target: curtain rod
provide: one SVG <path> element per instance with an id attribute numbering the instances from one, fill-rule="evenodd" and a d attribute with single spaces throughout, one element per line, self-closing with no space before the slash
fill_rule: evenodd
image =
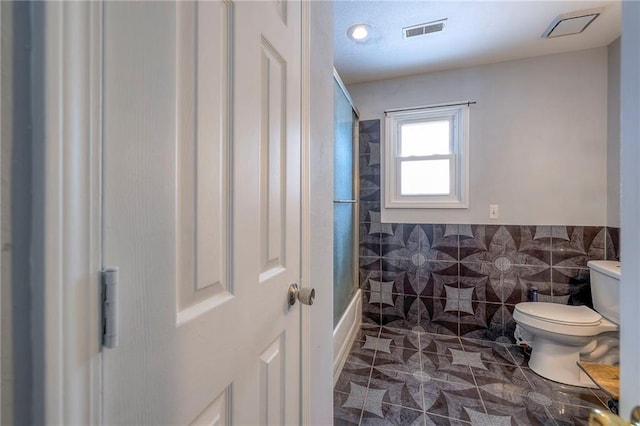
<path id="1" fill-rule="evenodd" d="M 385 114 L 395 112 L 407 111 L 416 110 L 445 107 L 454 106 L 467 105 L 468 107 L 478 103 L 475 101 L 465 101 L 467 102 L 462 102 L 446 104 L 423 106 L 404 108 L 385 110 L 384 112 Z"/>

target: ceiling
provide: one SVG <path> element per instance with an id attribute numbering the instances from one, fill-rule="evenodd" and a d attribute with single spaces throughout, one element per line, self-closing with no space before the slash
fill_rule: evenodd
<path id="1" fill-rule="evenodd" d="M 334 59 L 336 69 L 346 84 L 377 80 L 497 62 L 579 50 L 608 45 L 620 35 L 621 19 L 621 1 L 467 1 L 419 1 L 337 0 L 334 4 Z M 561 14 L 603 6 L 602 14 L 583 32 L 579 34 L 547 39 L 540 37 L 554 19 Z M 402 32 L 403 27 L 435 21 L 447 17 L 446 29 L 442 32 L 404 39 Z M 346 35 L 348 27 L 359 23 L 368 24 L 371 28 L 369 38 L 363 42 L 355 42 Z"/>

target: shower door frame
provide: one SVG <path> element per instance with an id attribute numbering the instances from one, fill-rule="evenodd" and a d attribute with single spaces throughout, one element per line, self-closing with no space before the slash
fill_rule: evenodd
<path id="1" fill-rule="evenodd" d="M 354 122 L 352 128 L 352 152 L 353 158 L 352 173 L 353 203 L 354 207 L 353 224 L 352 222 L 354 242 L 353 253 L 354 265 L 352 273 L 352 281 L 355 285 L 355 290 L 350 297 L 352 298 L 359 288 L 359 277 L 357 264 L 359 257 L 359 231 L 360 197 L 359 188 L 360 190 L 359 179 L 360 174 L 359 167 L 359 130 L 360 114 L 342 80 L 334 66 L 333 71 L 334 81 L 337 83 L 345 97 L 348 101 L 351 107 L 354 118 Z M 333 198 L 334 208 L 338 201 L 335 197 L 335 191 Z M 336 324 L 333 325 L 335 330 Z"/>

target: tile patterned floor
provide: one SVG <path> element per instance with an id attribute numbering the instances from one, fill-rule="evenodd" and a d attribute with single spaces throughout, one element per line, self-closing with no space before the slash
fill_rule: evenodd
<path id="1" fill-rule="evenodd" d="M 340 376 L 334 388 L 334 425 L 467 425 L 490 426 L 517 425 L 586 425 L 589 411 L 593 408 L 606 409 L 606 396 L 598 391 L 562 385 L 542 378 L 531 371 L 520 348 L 495 342 L 416 332 L 402 329 L 363 325 L 356 339 Z"/>

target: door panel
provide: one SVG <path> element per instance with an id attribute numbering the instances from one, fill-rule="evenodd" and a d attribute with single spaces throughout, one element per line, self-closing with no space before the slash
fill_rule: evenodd
<path id="1" fill-rule="evenodd" d="M 285 416 L 284 405 L 286 396 L 284 393 L 285 388 L 284 379 L 284 374 L 286 370 L 285 359 L 285 336 L 281 333 L 260 355 L 260 378 L 259 382 L 260 398 L 260 423 L 265 424 L 276 425 L 285 424 Z"/>
<path id="2" fill-rule="evenodd" d="M 283 226 L 286 222 L 286 199 L 284 195 L 286 180 L 286 96 L 286 70 L 287 64 L 280 54 L 263 37 L 261 48 L 261 101 L 260 168 L 261 172 L 260 181 L 261 219 L 260 223 L 261 261 L 261 270 L 260 281 L 262 282 L 286 269 L 286 237 Z"/>
<path id="3" fill-rule="evenodd" d="M 228 413 L 228 409 L 230 402 L 229 390 L 226 390 L 214 400 L 195 420 L 191 425 L 198 426 L 222 426 L 230 423 L 230 419 Z"/>
<path id="4" fill-rule="evenodd" d="M 119 311 L 120 319 L 120 347 L 103 351 L 104 424 L 290 424 L 299 422 L 300 306 L 289 309 L 286 300 L 288 284 L 299 281 L 300 220 L 300 6 L 298 2 L 138 2 L 126 3 L 106 2 L 104 12 L 103 175 L 104 265 L 120 267 Z"/>
<path id="5" fill-rule="evenodd" d="M 231 131 L 230 112 L 232 99 L 231 82 L 232 34 L 231 5 L 224 3 L 181 3 L 177 8 L 176 48 L 177 64 L 176 76 L 177 126 L 177 209 L 178 294 L 179 322 L 185 321 L 227 299 L 231 286 L 228 268 L 231 256 L 229 200 Z"/>

